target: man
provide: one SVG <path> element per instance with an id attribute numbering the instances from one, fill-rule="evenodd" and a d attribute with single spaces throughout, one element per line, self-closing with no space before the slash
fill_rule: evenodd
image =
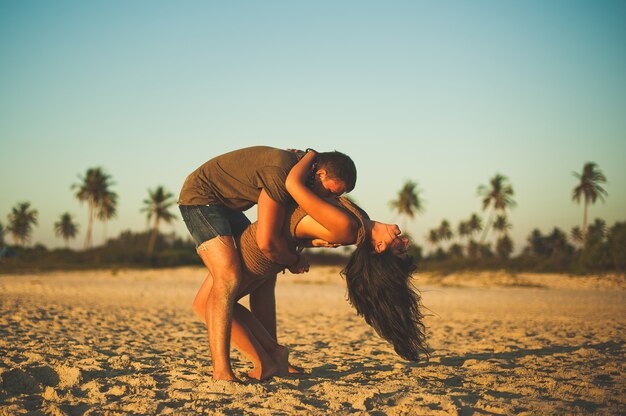
<path id="1" fill-rule="evenodd" d="M 230 364 L 230 338 L 234 298 L 241 280 L 241 263 L 233 237 L 240 234 L 251 223 L 242 212 L 257 204 L 257 244 L 265 256 L 274 262 L 282 264 L 293 273 L 305 273 L 309 267 L 305 258 L 294 252 L 290 251 L 280 232 L 285 218 L 285 205 L 292 200 L 284 185 L 288 172 L 304 154 L 265 146 L 256 146 L 230 152 L 209 160 L 189 175 L 182 188 L 178 203 L 185 223 L 197 245 L 197 251 L 209 271 L 209 275 L 200 289 L 194 301 L 194 308 L 203 312 L 206 320 L 213 365 L 213 379 L 237 381 Z M 356 181 L 356 168 L 349 157 L 339 152 L 318 153 L 317 163 L 312 172 L 312 189 L 322 197 L 338 196 L 353 189 Z M 256 317 L 275 335 L 275 308 L 263 309 L 271 312 Z M 273 286 L 255 291 L 254 303 L 273 302 Z"/>

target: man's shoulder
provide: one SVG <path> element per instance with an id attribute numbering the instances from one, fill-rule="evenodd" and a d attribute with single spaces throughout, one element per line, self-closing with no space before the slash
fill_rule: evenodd
<path id="1" fill-rule="evenodd" d="M 298 154 L 290 151 L 269 146 L 252 146 L 238 150 L 241 161 L 249 161 L 250 165 L 263 166 L 270 167 L 270 166 L 290 169 L 299 159 Z"/>

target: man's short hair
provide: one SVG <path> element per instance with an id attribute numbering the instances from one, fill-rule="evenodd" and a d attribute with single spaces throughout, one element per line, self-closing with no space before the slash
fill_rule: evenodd
<path id="1" fill-rule="evenodd" d="M 316 158 L 317 169 L 324 168 L 328 177 L 331 179 L 341 180 L 346 186 L 346 193 L 347 193 L 353 190 L 356 184 L 357 175 L 356 166 L 350 157 L 345 154 L 338 151 L 334 151 L 330 152 L 319 152 Z"/>

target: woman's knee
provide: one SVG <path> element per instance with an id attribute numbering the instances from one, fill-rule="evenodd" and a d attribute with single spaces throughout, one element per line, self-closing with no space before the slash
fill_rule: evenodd
<path id="1" fill-rule="evenodd" d="M 205 314 L 205 307 L 194 301 L 192 307 L 193 310 L 196 314 L 198 316 L 201 318 L 203 318 Z"/>

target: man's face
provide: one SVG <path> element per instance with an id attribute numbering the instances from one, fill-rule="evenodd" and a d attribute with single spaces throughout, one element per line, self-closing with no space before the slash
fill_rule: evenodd
<path id="1" fill-rule="evenodd" d="M 319 169 L 315 175 L 315 179 L 313 184 L 312 189 L 316 194 L 323 198 L 332 198 L 340 196 L 346 192 L 346 186 L 344 182 L 338 179 L 334 179 L 328 178 L 325 169 Z"/>

